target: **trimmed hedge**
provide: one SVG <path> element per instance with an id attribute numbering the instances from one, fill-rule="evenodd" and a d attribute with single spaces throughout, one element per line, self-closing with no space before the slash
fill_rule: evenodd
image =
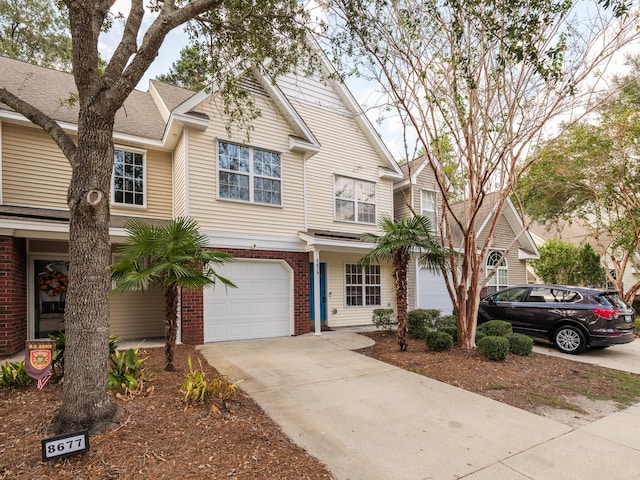
<path id="1" fill-rule="evenodd" d="M 481 332 L 487 336 L 505 336 L 508 334 L 513 333 L 511 324 L 509 322 L 500 320 L 491 320 L 482 324 L 477 327 L 477 331 Z"/>
<path id="2" fill-rule="evenodd" d="M 475 340 L 477 346 L 478 341 L 487 336 L 488 335 L 486 335 L 480 331 L 476 331 Z"/>
<path id="3" fill-rule="evenodd" d="M 454 343 L 453 337 L 449 334 L 445 332 L 441 331 L 427 331 L 425 334 L 425 341 L 427 346 L 430 350 L 438 352 L 448 350 L 452 348 Z"/>
<path id="4" fill-rule="evenodd" d="M 438 331 L 448 333 L 453 339 L 456 343 L 458 336 L 457 326 L 451 326 L 447 325 L 438 328 Z"/>
<path id="5" fill-rule="evenodd" d="M 504 360 L 508 357 L 510 344 L 508 339 L 503 336 L 487 336 L 481 339 L 477 344 L 478 350 L 488 359 L 494 361 L 500 361 Z"/>
<path id="6" fill-rule="evenodd" d="M 533 344 L 533 339 L 526 335 L 519 333 L 506 334 L 505 338 L 507 338 L 509 342 L 509 351 L 514 354 L 524 356 L 528 356 L 532 352 Z"/>
<path id="7" fill-rule="evenodd" d="M 383 329 L 384 331 L 391 332 L 395 330 L 397 326 L 397 323 L 394 319 L 394 310 L 389 308 L 382 308 L 378 309 L 373 310 L 372 320 L 377 329 Z"/>
<path id="8" fill-rule="evenodd" d="M 435 325 L 434 325 L 436 329 L 441 329 L 442 327 L 449 326 L 457 327 L 456 317 L 452 315 L 445 315 L 438 317 L 435 321 Z"/>
<path id="9" fill-rule="evenodd" d="M 434 327 L 436 320 L 440 315 L 440 310 L 436 309 L 416 309 L 409 312 L 407 321 L 408 331 L 408 335 L 413 338 L 424 339 L 427 331 Z"/>

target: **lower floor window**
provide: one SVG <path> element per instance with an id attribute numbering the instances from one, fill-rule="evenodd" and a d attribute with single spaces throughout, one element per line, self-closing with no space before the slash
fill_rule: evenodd
<path id="1" fill-rule="evenodd" d="M 486 275 L 490 275 L 495 269 L 495 272 L 487 282 L 487 295 L 492 294 L 504 288 L 508 287 L 508 267 L 506 261 L 502 252 L 493 249 L 488 255 L 486 263 Z"/>
<path id="2" fill-rule="evenodd" d="M 346 264 L 345 272 L 346 302 L 346 306 L 381 306 L 381 282 L 380 265 L 359 266 L 356 264 Z"/>

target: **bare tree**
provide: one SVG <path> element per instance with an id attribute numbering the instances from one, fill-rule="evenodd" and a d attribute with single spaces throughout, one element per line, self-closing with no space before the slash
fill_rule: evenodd
<path id="1" fill-rule="evenodd" d="M 376 82 L 388 99 L 387 109 L 395 109 L 411 128 L 411 132 L 434 170 L 443 201 L 439 217 L 441 240 L 449 250 L 451 273 L 444 276 L 454 306 L 461 347 L 474 348 L 477 312 L 487 259 L 501 214 L 519 174 L 525 170 L 529 150 L 552 120 L 586 106 L 598 84 L 596 74 L 602 74 L 613 54 L 639 37 L 637 12 L 629 10 L 625 3 L 540 0 L 521 1 L 509 0 L 460 1 L 456 0 L 399 1 L 395 0 L 326 0 L 330 28 L 327 32 L 336 60 L 345 74 L 356 72 Z M 491 210 L 491 221 L 482 227 L 483 237 L 479 239 L 480 214 Z M 463 208 L 454 206 L 453 197 L 463 201 Z M 462 189 L 453 190 L 462 178 Z"/>
<path id="2" fill-rule="evenodd" d="M 79 108 L 77 139 L 68 133 L 53 119 L 21 99 L 19 91 L 10 91 L 0 85 L 0 100 L 46 131 L 64 154 L 72 167 L 72 176 L 68 192 L 70 216 L 69 232 L 70 276 L 65 312 L 66 340 L 65 379 L 62 404 L 53 422 L 55 431 L 68 431 L 81 428 L 97 431 L 110 427 L 116 414 L 116 407 L 109 397 L 107 382 L 109 327 L 109 306 L 111 249 L 109 239 L 109 192 L 114 157 L 113 136 L 115 115 L 156 57 L 160 47 L 170 31 L 193 20 L 194 34 L 203 35 L 212 55 L 212 77 L 228 105 L 227 113 L 236 119 L 241 118 L 242 105 L 236 101 L 238 89 L 234 74 L 254 64 L 273 77 L 294 67 L 301 54 L 308 51 L 304 26 L 305 12 L 295 0 L 277 0 L 225 2 L 221 0 L 152 0 L 153 20 L 145 32 L 143 24 L 150 13 L 142 0 L 132 0 L 120 42 L 104 70 L 99 68 L 98 42 L 100 35 L 113 19 L 109 11 L 115 0 L 63 0 L 71 33 L 73 71 Z"/>

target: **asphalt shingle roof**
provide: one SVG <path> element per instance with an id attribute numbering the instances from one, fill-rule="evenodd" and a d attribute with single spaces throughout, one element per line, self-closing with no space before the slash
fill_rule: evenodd
<path id="1" fill-rule="evenodd" d="M 48 68 L 44 68 L 6 57 L 0 55 L 0 85 L 57 121 L 76 124 L 78 120 L 78 105 L 69 102 L 70 98 L 77 94 L 74 78 L 71 74 Z M 135 89 L 125 102 L 123 107 L 117 112 L 115 121 L 114 132 L 155 139 L 161 139 L 165 129 L 165 124 L 150 94 Z M 11 110 L 7 105 L 0 103 L 0 110 Z"/>

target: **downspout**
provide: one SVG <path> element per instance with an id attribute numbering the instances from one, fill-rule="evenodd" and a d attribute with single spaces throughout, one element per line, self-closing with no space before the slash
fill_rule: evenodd
<path id="1" fill-rule="evenodd" d="M 321 335 L 321 315 L 320 280 L 320 252 L 314 247 L 312 251 L 313 264 L 314 288 L 313 294 L 314 302 L 314 322 L 315 330 L 314 335 L 319 336 Z"/>
<path id="2" fill-rule="evenodd" d="M 184 182 L 184 216 L 189 217 L 189 171 L 188 167 L 189 161 L 189 144 L 188 129 L 183 126 L 184 148 L 184 170 L 183 174 Z M 177 334 L 177 343 L 182 344 L 181 334 L 182 336 L 182 326 L 181 328 L 182 320 L 182 290 L 181 288 L 178 297 L 178 303 Z M 174 203 L 175 201 L 175 188 L 174 190 Z M 174 217 L 176 212 L 174 207 Z M 174 151 L 171 155 L 175 155 Z"/>

